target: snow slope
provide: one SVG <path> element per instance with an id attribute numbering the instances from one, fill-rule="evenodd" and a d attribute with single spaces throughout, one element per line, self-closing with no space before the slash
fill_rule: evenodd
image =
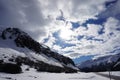
<path id="1" fill-rule="evenodd" d="M 8 40 L 4 40 L 0 39 L 0 60 L 4 60 L 6 63 L 10 63 L 9 59 L 13 57 L 13 55 L 16 59 L 18 56 L 23 57 L 29 57 L 31 60 L 36 61 L 36 60 L 43 61 L 45 63 L 46 63 L 57 66 L 62 67 L 63 67 L 60 62 L 59 62 L 56 60 L 52 58 L 48 58 L 46 55 L 42 54 L 36 54 L 36 53 L 32 51 L 27 48 L 24 48 L 16 47 L 16 45 L 13 40 L 7 39 Z"/>

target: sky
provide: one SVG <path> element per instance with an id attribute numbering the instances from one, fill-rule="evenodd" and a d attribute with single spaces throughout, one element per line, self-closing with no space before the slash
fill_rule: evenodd
<path id="1" fill-rule="evenodd" d="M 0 27 L 16 27 L 21 29 L 26 32 L 30 35 L 36 40 L 41 43 L 43 43 L 51 48 L 52 50 L 57 52 L 65 56 L 67 56 L 71 58 L 77 63 L 80 61 L 82 61 L 93 58 L 97 58 L 102 56 L 116 54 L 120 52 L 120 5 L 120 0 L 0 0 Z"/>

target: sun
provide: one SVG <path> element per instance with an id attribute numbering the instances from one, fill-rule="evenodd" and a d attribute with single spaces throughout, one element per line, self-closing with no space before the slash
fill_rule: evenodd
<path id="1" fill-rule="evenodd" d="M 60 38 L 66 40 L 70 40 L 72 36 L 73 32 L 72 30 L 66 27 L 62 28 L 60 31 L 60 35 L 59 33 Z"/>

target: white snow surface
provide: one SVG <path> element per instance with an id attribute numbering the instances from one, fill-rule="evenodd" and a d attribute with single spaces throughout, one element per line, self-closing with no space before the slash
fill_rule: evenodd
<path id="1" fill-rule="evenodd" d="M 110 71 L 111 75 L 120 76 L 120 71 L 111 71 L 111 73 Z M 98 72 L 104 74 L 109 74 L 109 72 Z"/>
<path id="2" fill-rule="evenodd" d="M 29 66 L 23 65 L 22 67 L 24 71 L 22 72 L 24 73 L 18 74 L 14 74 L 0 73 L 0 80 L 9 80 L 7 79 L 12 80 L 109 80 L 109 78 L 104 77 L 97 75 L 94 73 L 82 73 L 82 72 L 67 74 L 69 73 L 65 74 L 67 73 L 53 73 L 43 72 L 39 72 L 35 71 L 35 69 L 27 67 Z M 113 71 L 114 75 L 119 75 L 120 73 L 120 72 L 114 72 Z M 101 72 L 104 74 L 108 74 L 108 72 Z M 29 68 L 29 71 L 25 71 L 26 68 Z"/>

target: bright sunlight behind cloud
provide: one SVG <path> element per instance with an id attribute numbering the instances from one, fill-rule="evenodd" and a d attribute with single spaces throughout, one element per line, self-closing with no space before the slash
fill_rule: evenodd
<path id="1" fill-rule="evenodd" d="M 107 55 L 114 54 L 118 53 L 120 50 L 120 16 L 120 12 L 119 8 L 120 0 L 27 0 L 29 1 L 23 0 L 0 0 L 0 24 L 1 26 L 12 27 L 17 27 L 29 33 L 32 37 L 38 41 L 47 45 L 52 49 L 66 56 L 68 56 L 72 58 L 77 58 L 81 56 L 89 56 L 87 55 L 102 56 Z"/>

